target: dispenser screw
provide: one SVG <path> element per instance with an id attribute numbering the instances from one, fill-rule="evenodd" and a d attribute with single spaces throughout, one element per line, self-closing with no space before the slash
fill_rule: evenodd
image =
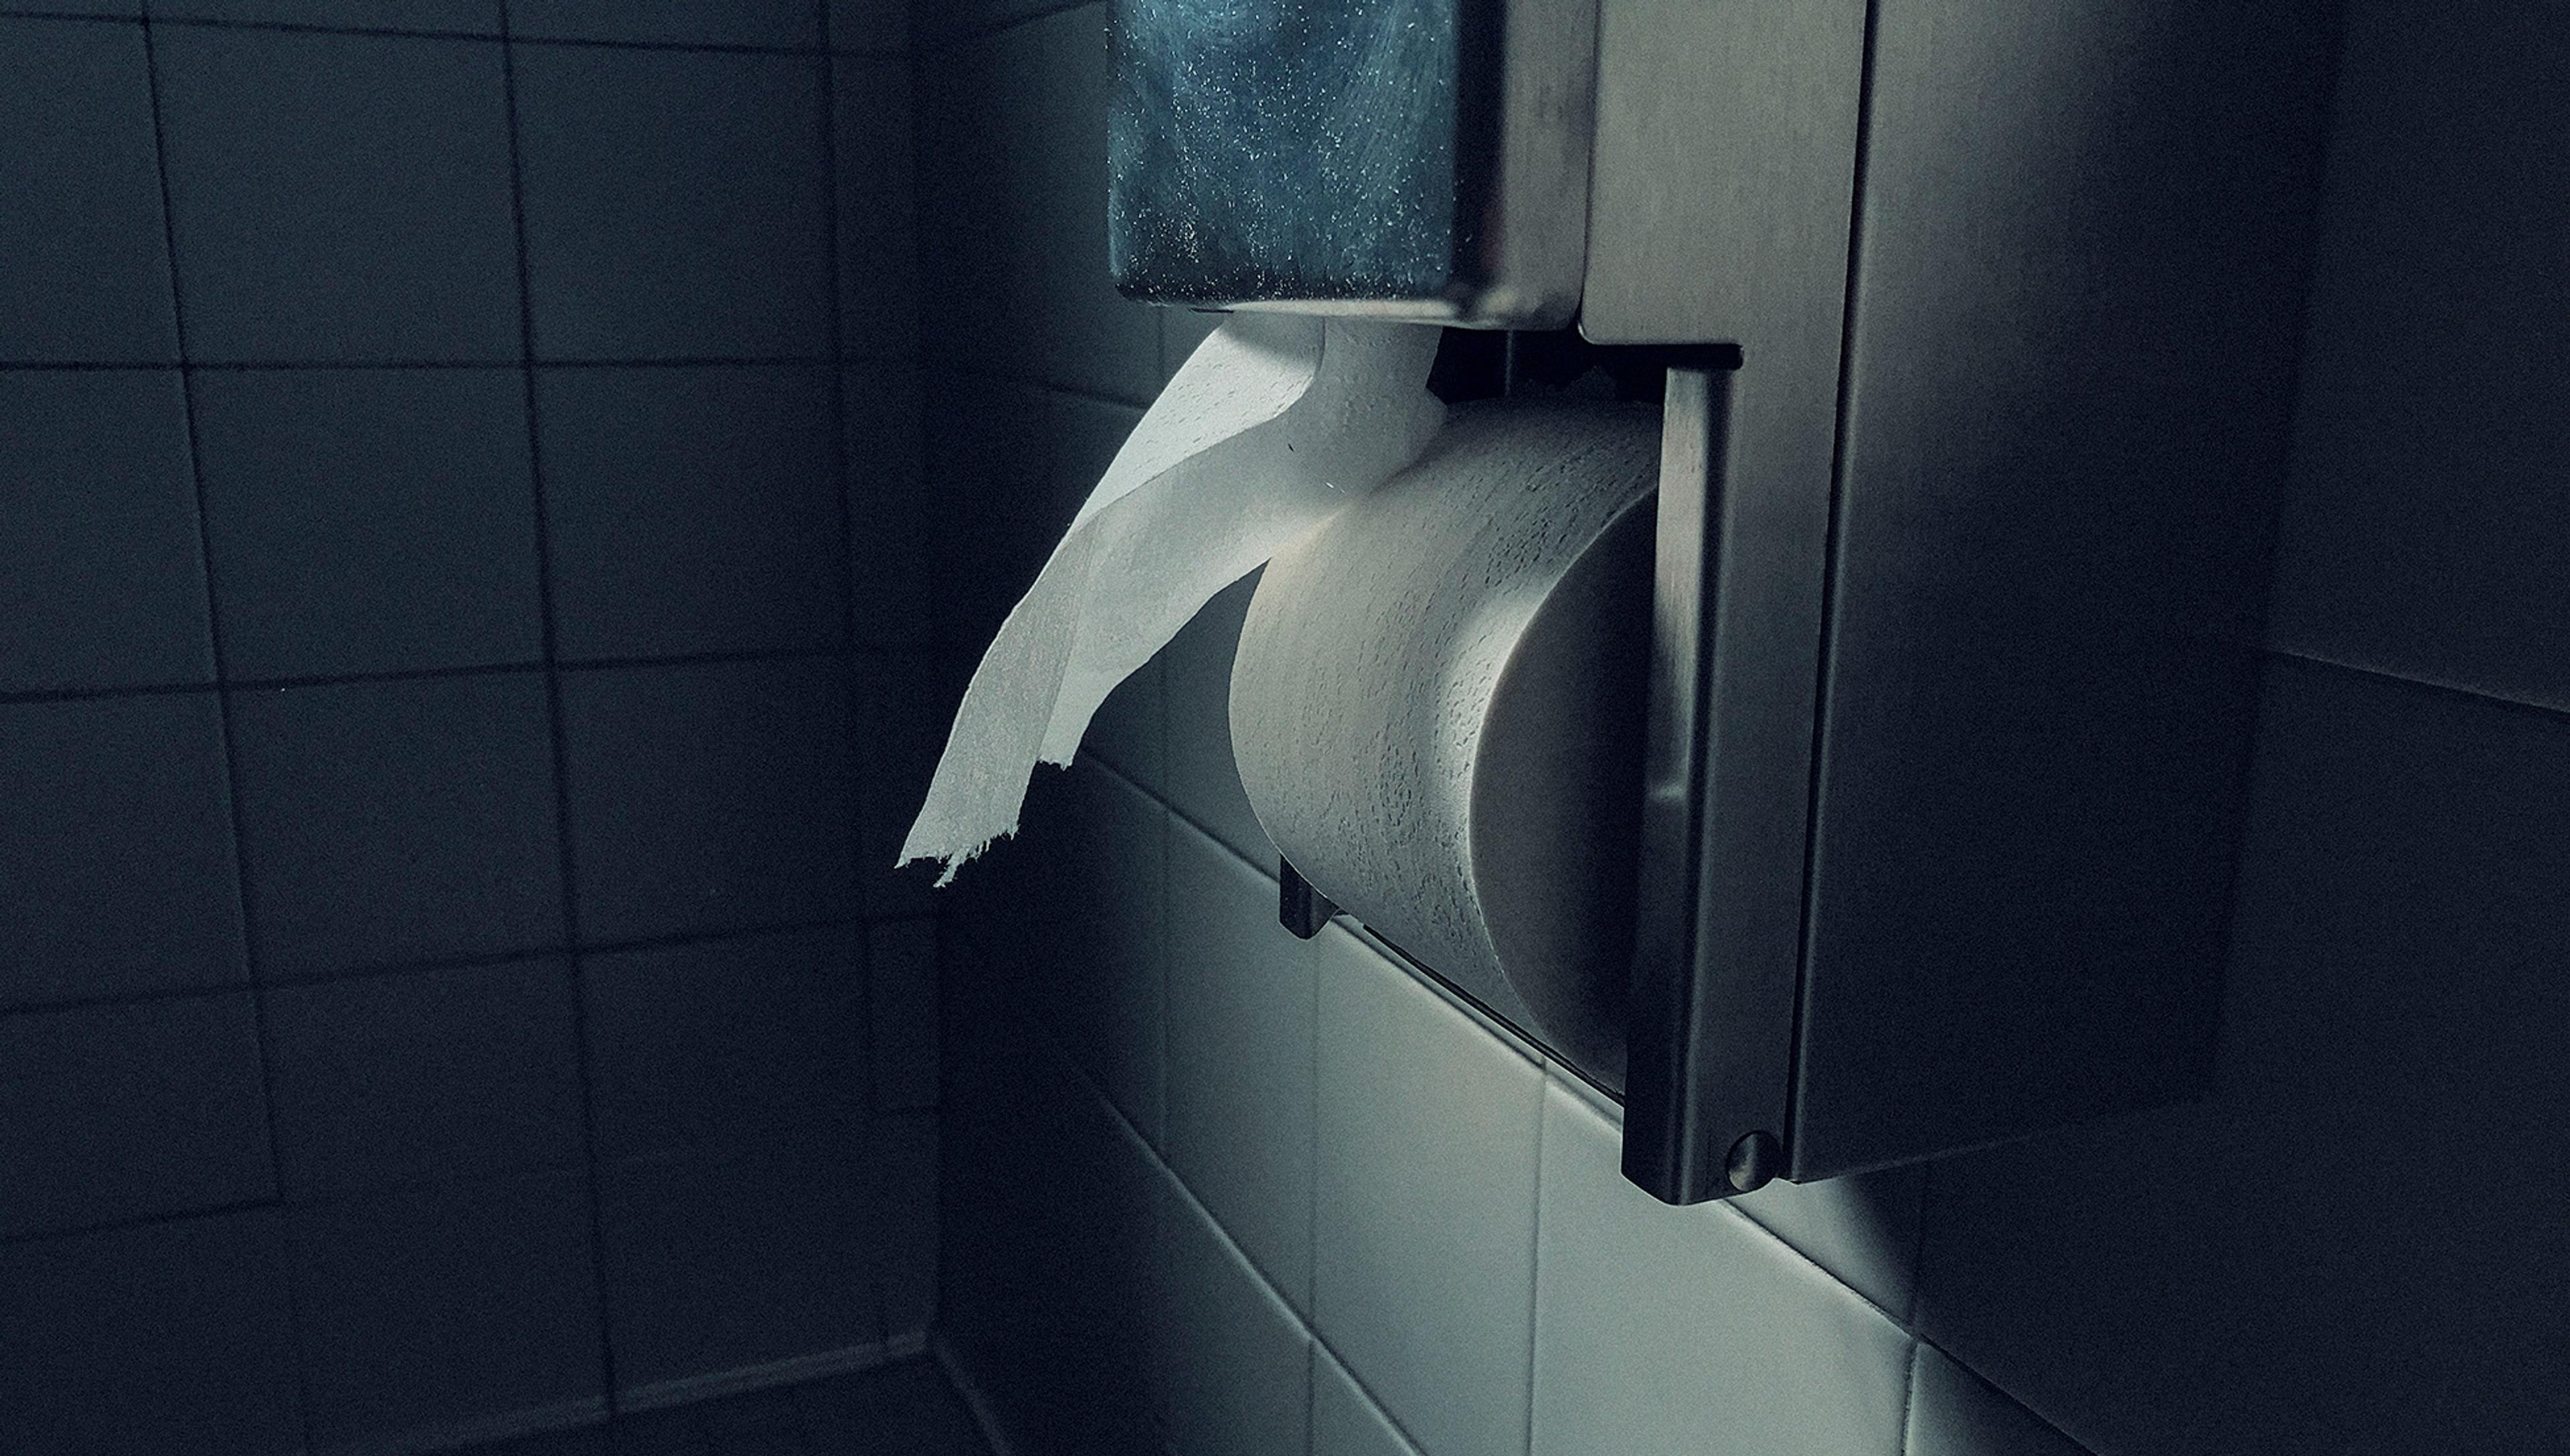
<path id="1" fill-rule="evenodd" d="M 1767 1131 L 1753 1131 L 1740 1138 L 1731 1148 L 1726 1158 L 1726 1180 L 1734 1191 L 1740 1193 L 1754 1192 L 1772 1180 L 1776 1173 L 1780 1155 L 1778 1140 Z"/>

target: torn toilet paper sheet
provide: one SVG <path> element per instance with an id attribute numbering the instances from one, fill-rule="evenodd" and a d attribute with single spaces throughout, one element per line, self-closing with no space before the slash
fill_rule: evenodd
<path id="1" fill-rule="evenodd" d="M 1191 354 L 1127 440 L 1027 593 L 1013 609 L 973 676 L 922 809 L 901 850 L 900 863 L 933 858 L 945 863 L 941 886 L 990 842 L 1013 833 L 1035 763 L 1069 765 L 1094 712 L 1118 683 L 1149 661 L 1213 595 L 1410 464 L 1424 450 L 1444 419 L 1444 408 L 1424 387 L 1441 335 L 1435 326 L 1240 312 L 1231 316 Z"/>

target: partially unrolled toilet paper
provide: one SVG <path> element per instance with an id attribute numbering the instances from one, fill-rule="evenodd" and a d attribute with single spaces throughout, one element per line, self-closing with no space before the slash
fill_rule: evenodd
<path id="1" fill-rule="evenodd" d="M 1620 1084 L 1640 799 L 1641 718 L 1647 686 L 1652 492 L 1658 460 L 1658 416 L 1646 406 L 1496 403 L 1462 406 L 1421 461 L 1278 552 L 1268 564 L 1242 629 L 1230 688 L 1231 733 L 1244 787 L 1267 833 L 1298 873 L 1381 934 L 1609 1083 Z"/>
<path id="2" fill-rule="evenodd" d="M 1424 388 L 1441 333 L 1430 326 L 1247 313 L 1232 315 L 1192 353 L 1126 442 L 1027 594 L 1010 614 L 971 681 L 927 798 L 899 859 L 944 861 L 942 884 L 993 840 L 1013 832 L 1034 764 L 1069 764 L 1094 712 L 1116 685 L 1149 660 L 1211 596 L 1418 457 L 1442 422 L 1445 410 Z"/>

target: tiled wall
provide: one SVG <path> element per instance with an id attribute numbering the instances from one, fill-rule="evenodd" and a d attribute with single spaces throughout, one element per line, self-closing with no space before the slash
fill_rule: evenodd
<path id="1" fill-rule="evenodd" d="M 0 1449 L 11 1453 L 391 1450 L 869 1359 L 923 1338 L 935 1282 L 934 930 L 918 881 L 878 871 L 919 770 L 923 597 L 906 24 L 877 0 L 630 4 L 502 0 L 55 0 L 0 10 Z"/>
<path id="2" fill-rule="evenodd" d="M 2547 99 L 2570 60 L 2561 30 L 2497 4 L 2427 12 L 2371 0 L 2351 11 L 2218 1090 L 2208 1101 L 1916 1168 L 1669 1211 L 1617 1180 L 1615 1114 L 1338 927 L 1303 945 L 1277 929 L 1269 856 L 1229 774 L 1221 695 L 1237 590 L 1116 699 L 1069 775 L 1041 770 L 1023 834 L 965 873 L 948 942 L 944 1350 L 1020 1449 L 1299 1456 L 1907 1452 L 1924 1456 L 2570 1449 L 2569 1060 L 2559 1054 L 2570 1005 L 2570 291 L 2550 243 L 2570 231 L 2570 115 Z M 987 3 L 941 6 L 920 58 L 932 469 L 950 492 L 942 569 L 965 595 L 941 627 L 950 688 L 1195 328 L 1116 301 L 1101 279 L 1102 10 Z"/>

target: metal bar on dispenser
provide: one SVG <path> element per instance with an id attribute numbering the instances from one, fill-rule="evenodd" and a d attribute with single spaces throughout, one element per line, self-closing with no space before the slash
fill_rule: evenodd
<path id="1" fill-rule="evenodd" d="M 1629 1180 L 1666 1202 L 1686 1204 L 1752 1191 L 1781 1169 L 1792 1051 L 1792 985 L 1730 984 L 1725 961 L 1707 935 L 1707 864 L 1713 660 L 1720 581 L 1722 491 L 1732 373 L 1725 369 L 1677 366 L 1667 371 L 1656 529 L 1650 693 L 1647 712 L 1634 973 L 1630 998 L 1622 1169 Z"/>

